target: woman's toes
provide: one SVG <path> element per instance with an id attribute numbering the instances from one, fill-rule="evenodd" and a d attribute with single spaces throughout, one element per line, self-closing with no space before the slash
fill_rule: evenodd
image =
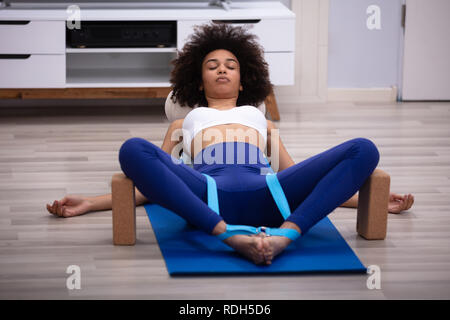
<path id="1" fill-rule="evenodd" d="M 254 261 L 257 265 L 258 264 L 264 263 L 265 259 L 264 260 L 263 240 L 261 237 L 253 237 L 253 244 L 255 249 L 254 256 Z"/>
<path id="2" fill-rule="evenodd" d="M 264 257 L 266 264 L 271 264 L 273 257 L 273 253 L 272 248 L 269 241 L 268 237 L 265 237 L 263 240 Z"/>

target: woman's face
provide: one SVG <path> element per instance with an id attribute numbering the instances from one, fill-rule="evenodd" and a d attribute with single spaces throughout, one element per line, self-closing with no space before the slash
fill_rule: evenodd
<path id="1" fill-rule="evenodd" d="M 200 89 L 205 91 L 206 98 L 222 99 L 233 98 L 237 99 L 239 92 L 243 90 L 240 81 L 240 67 L 239 62 L 233 53 L 224 49 L 219 49 L 211 52 L 204 58 L 202 65 L 202 83 Z"/>

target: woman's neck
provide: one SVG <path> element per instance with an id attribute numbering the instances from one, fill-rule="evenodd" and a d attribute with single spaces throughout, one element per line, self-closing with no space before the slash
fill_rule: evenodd
<path id="1" fill-rule="evenodd" d="M 209 98 L 207 99 L 208 103 L 208 107 L 220 110 L 232 109 L 232 108 L 236 107 L 236 100 L 235 98 L 225 99 L 219 99 Z"/>

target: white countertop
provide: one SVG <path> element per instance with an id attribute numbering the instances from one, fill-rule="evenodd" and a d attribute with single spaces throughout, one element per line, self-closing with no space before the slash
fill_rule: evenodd
<path id="1" fill-rule="evenodd" d="M 231 2 L 231 10 L 228 11 L 222 8 L 209 6 L 208 1 L 203 2 L 175 3 L 166 3 L 162 2 L 154 3 L 84 3 L 80 4 L 81 20 L 126 20 L 193 20 L 216 19 L 277 19 L 281 18 L 288 19 L 295 19 L 295 14 L 286 7 L 281 2 Z M 34 4 L 28 4 L 12 3 L 10 7 L 0 8 L 0 20 L 66 20 L 71 14 L 65 11 L 72 3 L 64 4 L 52 4 L 48 3 Z"/>

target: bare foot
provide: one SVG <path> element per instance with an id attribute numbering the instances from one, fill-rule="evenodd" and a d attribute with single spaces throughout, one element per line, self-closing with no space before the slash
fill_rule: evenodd
<path id="1" fill-rule="evenodd" d="M 266 264 L 270 265 L 271 264 L 273 259 L 287 247 L 291 242 L 289 238 L 281 236 L 265 236 L 267 237 L 263 237 L 264 259 L 266 263 Z"/>
<path id="2" fill-rule="evenodd" d="M 251 235 L 253 236 L 245 235 L 235 235 L 224 240 L 225 243 L 236 250 L 236 251 L 244 256 L 256 264 L 261 264 L 265 262 L 264 258 L 263 243 L 263 238 L 258 235 Z"/>

